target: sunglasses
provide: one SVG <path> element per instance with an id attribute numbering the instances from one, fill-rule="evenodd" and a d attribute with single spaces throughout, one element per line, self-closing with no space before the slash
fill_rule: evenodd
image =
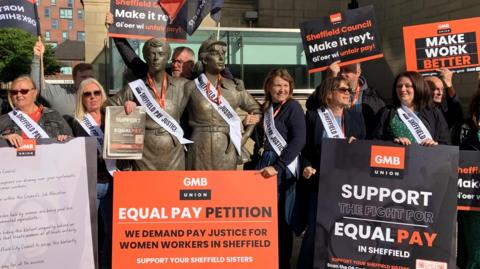
<path id="1" fill-rule="evenodd" d="M 338 88 L 337 88 L 334 90 L 341 92 L 339 93 L 348 94 L 346 93 L 350 94 L 350 88 L 342 87 Z"/>
<path id="2" fill-rule="evenodd" d="M 34 89 L 36 88 L 33 88 L 29 89 L 11 89 L 9 92 L 9 93 L 11 96 L 15 96 L 19 94 L 20 93 L 21 95 L 25 95 L 29 93 L 29 91 Z"/>
<path id="3" fill-rule="evenodd" d="M 83 97 L 90 97 L 94 96 L 96 97 L 101 96 L 101 91 L 99 90 L 96 91 L 86 92 L 83 93 Z"/>

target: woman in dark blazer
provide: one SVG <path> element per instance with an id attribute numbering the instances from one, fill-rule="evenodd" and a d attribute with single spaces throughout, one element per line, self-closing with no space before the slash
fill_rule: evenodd
<path id="1" fill-rule="evenodd" d="M 295 196 L 295 184 L 300 173 L 298 157 L 305 144 L 305 119 L 303 110 L 299 102 L 293 99 L 294 81 L 286 69 L 274 69 L 269 72 L 264 82 L 265 100 L 263 104 L 263 122 L 255 127 L 255 133 L 254 137 L 257 137 L 255 147 L 264 149 L 256 168 L 265 178 L 271 177 L 277 175 L 278 222 L 279 254 L 279 269 L 285 269 L 290 268 L 290 258 L 292 253 L 293 241 L 292 225 L 291 221 Z M 271 141 L 277 141 L 282 140 L 281 145 L 272 145 Z M 269 130 L 268 135 L 264 130 Z"/>
<path id="2" fill-rule="evenodd" d="M 314 248 L 318 192 L 320 163 L 322 142 L 324 138 L 333 138 L 348 139 L 349 143 L 356 139 L 362 139 L 366 137 L 364 120 L 361 113 L 349 111 L 351 93 L 347 80 L 341 77 L 335 77 L 324 80 L 316 89 L 312 97 L 314 101 L 307 106 L 306 118 L 307 136 L 306 145 L 302 151 L 303 173 L 304 180 L 299 185 L 297 189 L 297 195 L 304 198 L 307 228 L 304 235 L 298 262 L 297 269 L 313 268 Z M 327 250 L 326 247 L 321 250 L 322 255 L 327 255 Z"/>
<path id="3" fill-rule="evenodd" d="M 409 145 L 413 143 L 417 143 L 426 146 L 433 146 L 439 144 L 450 144 L 450 137 L 446 121 L 440 110 L 435 108 L 433 102 L 430 89 L 423 77 L 419 73 L 412 71 L 407 71 L 398 75 L 394 81 L 392 97 L 393 99 L 393 106 L 385 108 L 380 112 L 379 124 L 373 134 L 373 138 L 395 142 L 404 145 Z M 426 130 L 420 130 L 423 128 L 418 128 L 419 135 L 406 124 L 400 115 L 405 113 L 409 113 L 409 118 L 418 118 L 428 132 L 425 136 L 421 135 Z"/>

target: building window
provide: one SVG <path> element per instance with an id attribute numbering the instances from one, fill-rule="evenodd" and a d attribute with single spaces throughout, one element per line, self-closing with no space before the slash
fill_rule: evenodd
<path id="1" fill-rule="evenodd" d="M 77 32 L 77 40 L 80 41 L 84 41 L 85 39 L 85 32 L 81 31 Z"/>
<path id="2" fill-rule="evenodd" d="M 73 8 L 74 2 L 74 0 L 67 0 L 68 9 L 69 8 Z"/>
<path id="3" fill-rule="evenodd" d="M 46 31 L 45 34 L 45 39 L 46 41 L 50 41 L 51 39 L 50 31 Z"/>
<path id="4" fill-rule="evenodd" d="M 65 66 L 60 68 L 60 73 L 67 75 L 71 75 L 73 70 L 71 66 Z"/>
<path id="5" fill-rule="evenodd" d="M 56 43 L 58 42 L 47 42 L 46 44 L 51 46 L 52 48 L 56 48 L 58 44 Z"/>
<path id="6" fill-rule="evenodd" d="M 68 38 L 68 32 L 64 31 L 62 31 L 62 42 L 66 41 Z"/>
<path id="7" fill-rule="evenodd" d="M 68 26 L 68 30 L 72 30 L 73 28 L 73 20 L 67 20 Z"/>
<path id="8" fill-rule="evenodd" d="M 36 3 L 37 6 L 40 6 L 41 5 L 41 1 L 39 0 L 37 0 Z"/>
<path id="9" fill-rule="evenodd" d="M 52 19 L 51 21 L 51 25 L 52 29 L 58 29 L 58 20 L 56 19 Z"/>
<path id="10" fill-rule="evenodd" d="M 51 5 L 56 5 L 56 0 L 50 0 Z"/>
<path id="11" fill-rule="evenodd" d="M 84 11 L 82 10 L 78 10 L 77 13 L 77 18 L 79 19 L 83 19 L 84 17 Z"/>
<path id="12" fill-rule="evenodd" d="M 73 13 L 72 9 L 67 9 L 61 8 L 60 11 L 60 18 L 63 19 L 72 19 L 73 15 Z"/>
<path id="13" fill-rule="evenodd" d="M 45 18 L 49 18 L 50 16 L 50 7 L 45 7 L 44 12 L 44 16 Z"/>

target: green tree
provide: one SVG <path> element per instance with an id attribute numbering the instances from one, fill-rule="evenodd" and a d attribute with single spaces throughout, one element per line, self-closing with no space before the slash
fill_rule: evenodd
<path id="1" fill-rule="evenodd" d="M 20 75 L 30 73 L 30 65 L 32 61 L 33 53 L 33 47 L 37 39 L 30 34 L 20 29 L 8 28 L 2 28 L 0 31 L 0 81 L 8 82 Z M 61 64 L 54 59 L 54 53 L 53 49 L 50 45 L 46 45 L 44 57 L 44 70 L 46 75 L 53 74 L 60 71 Z"/>

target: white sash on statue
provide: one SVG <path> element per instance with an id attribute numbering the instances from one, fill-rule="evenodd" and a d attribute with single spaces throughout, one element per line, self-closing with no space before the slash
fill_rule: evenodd
<path id="1" fill-rule="evenodd" d="M 177 138 L 182 145 L 188 144 L 193 142 L 183 137 L 184 135 L 184 131 L 173 117 L 169 115 L 166 111 L 162 109 L 158 103 L 151 94 L 144 82 L 140 79 L 129 83 L 131 89 L 139 103 L 146 108 L 146 113 L 159 125 L 169 133 Z"/>
<path id="2" fill-rule="evenodd" d="M 229 134 L 231 140 L 238 154 L 241 155 L 241 140 L 242 138 L 240 125 L 241 121 L 235 110 L 231 107 L 227 100 L 222 96 L 220 98 L 220 105 L 212 101 L 217 99 L 218 93 L 215 87 L 211 84 L 209 91 L 210 96 L 208 96 L 206 88 L 208 79 L 205 74 L 201 74 L 198 78 L 194 80 L 197 88 L 202 95 L 208 100 L 213 107 L 227 123 L 230 127 Z"/>

